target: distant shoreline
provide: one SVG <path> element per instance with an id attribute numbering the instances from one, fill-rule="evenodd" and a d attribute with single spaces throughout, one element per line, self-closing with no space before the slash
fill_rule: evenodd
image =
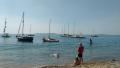
<path id="1" fill-rule="evenodd" d="M 96 34 L 94 35 L 103 36 L 120 36 L 120 34 Z M 49 33 L 47 33 L 31 33 L 34 34 L 44 34 L 42 35 L 47 34 Z M 62 33 L 50 33 L 53 34 L 62 35 Z M 16 35 L 18 33 L 8 33 L 12 35 Z M 83 34 L 86 36 L 92 35 L 90 34 Z M 0 33 L 1 36 L 3 33 Z M 30 33 L 25 33 L 28 34 Z"/>

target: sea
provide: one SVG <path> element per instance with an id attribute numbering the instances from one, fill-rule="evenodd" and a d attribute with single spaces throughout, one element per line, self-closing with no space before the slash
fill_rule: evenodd
<path id="1" fill-rule="evenodd" d="M 48 34 L 40 33 L 36 33 L 34 37 L 34 41 L 32 43 L 28 42 L 21 42 L 17 41 L 16 36 L 15 34 L 11 34 L 11 37 L 9 38 L 4 38 L 0 36 L 0 67 L 1 65 L 16 64 L 36 64 L 44 65 L 61 64 L 69 64 L 73 63 L 74 60 L 77 55 L 77 48 L 78 48 L 80 43 L 82 42 L 85 49 L 84 48 L 84 52 L 83 57 L 84 61 L 103 60 L 110 60 L 118 58 L 119 60 L 120 56 L 120 35 L 105 35 L 101 34 L 97 36 L 99 37 L 92 37 L 93 44 L 91 46 L 89 43 L 89 35 L 85 35 L 86 38 L 82 39 L 76 38 L 71 38 L 61 37 L 61 35 L 59 34 L 51 34 L 51 38 L 52 37 L 59 40 L 61 42 L 56 42 L 46 43 L 42 41 L 43 36 L 44 37 L 47 37 Z M 59 54 L 59 57 L 56 57 L 55 54 Z"/>

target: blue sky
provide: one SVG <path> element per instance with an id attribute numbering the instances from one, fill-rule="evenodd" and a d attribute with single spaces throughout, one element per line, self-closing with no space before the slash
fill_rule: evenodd
<path id="1" fill-rule="evenodd" d="M 32 25 L 32 33 L 47 33 L 48 31 L 48 27 L 49 19 L 52 19 L 51 28 L 51 32 L 56 33 L 62 33 L 64 25 L 65 25 L 65 30 L 67 34 L 68 23 L 69 25 L 70 31 L 69 31 L 72 35 L 74 28 L 74 23 L 75 25 L 75 32 L 76 34 L 80 34 L 81 32 L 84 34 L 90 34 L 94 33 L 99 34 L 120 34 L 120 30 L 119 32 L 120 26 L 120 0 L 0 0 L 0 33 L 4 32 L 3 31 L 4 23 L 5 18 L 7 18 L 7 32 L 12 33 L 17 33 L 19 24 L 21 19 L 22 13 L 24 10 L 25 14 L 25 33 L 29 33 L 30 25 Z"/>

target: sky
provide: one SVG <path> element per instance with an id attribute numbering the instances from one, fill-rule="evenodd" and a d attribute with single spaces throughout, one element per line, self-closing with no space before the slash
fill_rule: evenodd
<path id="1" fill-rule="evenodd" d="M 66 32 L 64 33 L 68 33 L 68 24 L 69 26 L 69 33 L 71 34 L 75 33 L 76 34 L 84 33 L 82 34 L 111 34 L 120 35 L 120 0 L 0 0 L 0 33 L 4 33 L 3 32 L 5 17 L 7 20 L 7 28 L 6 32 L 13 34 L 15 34 L 18 32 L 18 28 L 21 20 L 22 14 L 23 11 L 25 14 L 25 26 L 24 33 L 30 33 L 30 24 L 31 26 L 31 33 L 48 33 L 49 31 L 49 21 L 51 18 L 51 32 L 54 33 L 61 33 L 59 34 Z"/>

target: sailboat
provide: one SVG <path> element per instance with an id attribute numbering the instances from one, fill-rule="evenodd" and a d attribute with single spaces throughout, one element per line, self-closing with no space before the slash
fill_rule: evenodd
<path id="1" fill-rule="evenodd" d="M 81 32 L 80 35 L 76 35 L 75 33 L 76 29 L 75 30 L 75 25 L 74 23 L 73 32 L 73 36 L 72 34 L 71 38 L 85 38 L 82 34 Z"/>
<path id="2" fill-rule="evenodd" d="M 84 36 L 80 35 L 76 35 L 75 39 L 76 38 L 86 38 Z"/>
<path id="3" fill-rule="evenodd" d="M 74 35 L 70 37 L 72 38 L 86 38 L 84 36 L 80 34 L 81 35 Z"/>
<path id="4" fill-rule="evenodd" d="M 91 34 L 91 37 L 98 37 L 98 35 L 96 34 L 94 34 L 94 30 L 93 29 L 93 34 Z"/>
<path id="5" fill-rule="evenodd" d="M 91 35 L 91 37 L 98 37 L 98 35 Z"/>
<path id="6" fill-rule="evenodd" d="M 33 35 L 30 35 L 24 34 L 24 13 L 23 11 L 22 17 L 18 31 L 18 35 L 17 33 L 16 38 L 19 40 L 17 41 L 24 42 L 33 42 Z M 20 28 L 22 27 L 22 33 L 20 35 Z M 21 26 L 21 25 L 22 25 L 23 26 Z"/>
<path id="7" fill-rule="evenodd" d="M 52 38 L 51 37 L 50 33 L 51 35 L 50 31 L 51 19 L 49 22 L 49 33 L 48 38 L 43 38 L 43 42 L 59 42 L 59 40 Z"/>
<path id="8" fill-rule="evenodd" d="M 69 23 L 68 26 L 68 34 L 65 33 L 65 25 L 64 28 L 64 34 L 60 37 L 69 37 L 73 36 L 69 34 Z"/>
<path id="9" fill-rule="evenodd" d="M 7 28 L 6 23 L 7 23 L 5 18 L 5 27 L 4 28 L 2 37 L 7 38 L 11 37 L 10 36 L 7 32 L 6 34 L 6 26 Z"/>
<path id="10" fill-rule="evenodd" d="M 77 35 L 75 33 L 76 31 L 75 26 L 75 22 L 73 25 L 73 33 L 71 37 L 72 38 L 76 38 Z"/>
<path id="11" fill-rule="evenodd" d="M 62 36 L 60 37 L 67 37 L 69 35 L 65 33 L 65 24 L 63 30 L 64 33 L 60 35 Z"/>

